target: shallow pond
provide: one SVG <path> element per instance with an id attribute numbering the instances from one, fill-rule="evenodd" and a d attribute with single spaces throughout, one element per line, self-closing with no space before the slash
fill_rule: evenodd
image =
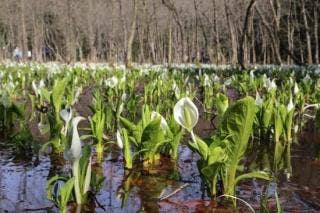
<path id="1" fill-rule="evenodd" d="M 105 177 L 102 188 L 93 200 L 89 206 L 82 207 L 81 212 L 190 212 L 211 212 L 212 207 L 218 212 L 248 212 L 245 206 L 239 204 L 239 209 L 235 210 L 223 208 L 223 207 L 209 202 L 203 190 L 196 164 L 198 156 L 190 151 L 184 144 L 180 149 L 180 157 L 176 167 L 170 166 L 164 162 L 157 169 L 148 171 L 131 173 L 124 171 L 121 157 L 116 150 L 111 153 L 107 153 L 101 165 L 96 164 L 93 168 L 94 172 Z M 65 173 L 70 169 L 69 165 L 61 161 L 61 156 L 27 155 L 16 154 L 14 149 L 9 147 L 5 142 L 1 142 L 0 147 L 0 212 L 59 212 L 46 197 L 46 180 L 57 173 Z M 313 146 L 312 137 L 307 134 L 302 138 L 306 142 L 301 146 L 295 146 L 293 154 L 293 177 L 288 181 L 283 181 L 277 186 L 282 206 L 286 212 L 320 212 L 320 164 L 313 160 L 309 151 Z M 237 189 L 239 197 L 245 200 L 255 208 L 259 210 L 262 191 L 266 188 L 268 199 L 268 208 L 276 210 L 274 195 L 276 186 L 273 182 L 267 188 L 261 183 L 254 181 L 248 181 L 241 184 Z M 160 200 L 163 198 L 171 194 L 168 199 Z"/>

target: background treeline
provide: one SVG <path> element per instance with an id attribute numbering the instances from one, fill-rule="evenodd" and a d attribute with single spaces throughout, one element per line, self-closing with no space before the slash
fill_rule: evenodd
<path id="1" fill-rule="evenodd" d="M 25 53 L 31 49 L 33 59 L 39 61 L 55 60 L 68 62 L 79 61 L 102 61 L 115 62 L 162 63 L 201 62 L 223 64 L 277 64 L 294 63 L 298 64 L 319 62 L 319 16 L 320 0 L 0 0 L 0 59 L 12 57 L 12 50 L 17 46 Z"/>

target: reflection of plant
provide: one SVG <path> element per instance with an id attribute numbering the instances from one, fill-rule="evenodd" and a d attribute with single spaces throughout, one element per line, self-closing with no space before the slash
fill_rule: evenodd
<path id="1" fill-rule="evenodd" d="M 39 150 L 39 143 L 34 142 L 33 139 L 32 135 L 29 129 L 27 128 L 23 128 L 25 129 L 22 129 L 18 132 L 11 135 L 10 136 L 10 143 L 14 148 L 15 152 L 17 152 L 17 154 L 21 155 L 25 154 L 29 152 L 35 151 L 35 152 Z"/>
<path id="2" fill-rule="evenodd" d="M 131 191 L 134 186 L 135 180 L 140 178 L 140 173 L 132 172 L 127 172 L 129 173 L 125 173 L 122 183 L 117 190 L 117 198 L 120 199 L 121 199 L 121 208 L 125 208 L 124 207 L 129 197 Z"/>
<path id="3" fill-rule="evenodd" d="M 141 202 L 141 208 L 139 212 L 157 212 L 159 207 L 156 201 L 160 198 L 163 191 L 167 186 L 168 182 L 162 176 L 158 174 L 155 176 L 147 176 L 142 174 L 141 171 L 136 171 L 130 170 L 132 171 L 126 171 L 124 175 L 122 183 L 117 190 L 117 198 L 121 200 L 121 208 L 124 208 L 127 202 L 131 192 L 133 188 L 137 189 L 137 194 L 140 198 Z"/>
<path id="4" fill-rule="evenodd" d="M 289 174 L 292 174 L 291 167 L 291 152 L 292 136 L 294 117 L 294 107 L 292 102 L 292 98 L 290 96 L 290 100 L 289 103 L 287 107 L 282 104 L 275 108 L 274 115 L 274 140 L 275 145 L 274 158 L 274 170 L 276 171 L 280 168 L 281 170 L 282 166 L 279 164 L 284 163 L 280 160 L 282 160 L 283 156 L 285 156 L 284 160 L 286 164 L 286 170 L 287 168 Z"/>
<path id="5" fill-rule="evenodd" d="M 93 194 L 97 194 L 102 188 L 103 187 L 105 178 L 103 174 L 103 169 L 100 165 L 99 167 L 94 167 L 92 168 L 92 172 L 90 186 L 90 190 Z"/>
<path id="6" fill-rule="evenodd" d="M 227 109 L 221 121 L 217 134 L 212 137 L 208 144 L 196 136 L 193 136 L 193 144 L 191 141 L 190 146 L 192 149 L 200 154 L 201 159 L 198 165 L 201 172 L 211 190 L 211 196 L 216 196 L 218 188 L 218 180 L 220 179 L 223 184 L 223 193 L 228 195 L 235 196 L 235 187 L 241 180 L 249 178 L 258 178 L 269 179 L 269 176 L 263 172 L 252 172 L 239 175 L 237 174 L 241 165 L 240 163 L 246 151 L 249 138 L 252 132 L 252 128 L 255 115 L 255 102 L 251 97 L 247 97 L 238 101 Z"/>

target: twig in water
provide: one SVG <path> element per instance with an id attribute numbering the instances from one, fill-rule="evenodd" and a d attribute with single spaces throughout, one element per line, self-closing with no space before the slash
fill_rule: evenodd
<path id="1" fill-rule="evenodd" d="M 29 208 L 24 209 L 25 212 L 31 212 L 38 211 L 49 210 L 53 208 L 55 206 L 53 205 L 51 206 L 45 207 L 33 209 L 29 209 Z"/>
<path id="2" fill-rule="evenodd" d="M 106 211 L 105 207 L 100 203 L 96 197 L 94 197 L 95 201 L 99 208 L 104 209 L 102 210 Z"/>
<path id="3" fill-rule="evenodd" d="M 159 200 L 161 201 L 167 199 L 171 197 L 182 190 L 183 189 L 188 186 L 189 186 L 189 183 L 187 183 L 183 185 L 168 195 L 160 198 Z"/>
<path id="4" fill-rule="evenodd" d="M 225 194 L 218 197 L 219 198 L 224 197 L 228 197 L 232 198 L 236 200 L 238 200 L 242 202 L 254 213 L 255 213 L 255 211 L 251 205 L 249 203 L 242 199 L 231 195 L 227 195 Z"/>

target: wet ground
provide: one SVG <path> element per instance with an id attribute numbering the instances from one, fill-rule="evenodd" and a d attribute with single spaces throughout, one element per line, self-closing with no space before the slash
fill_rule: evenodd
<path id="1" fill-rule="evenodd" d="M 80 212 L 162 212 L 249 212 L 249 209 L 239 203 L 238 210 L 224 208 L 216 203 L 211 203 L 203 189 L 196 163 L 199 157 L 190 151 L 186 145 L 182 145 L 179 151 L 179 160 L 175 166 L 165 160 L 156 168 L 148 171 L 141 171 L 137 169 L 133 174 L 124 170 L 122 157 L 117 149 L 106 152 L 102 163 L 94 165 L 93 170 L 97 175 L 105 177 L 101 188 L 89 205 L 81 208 Z M 51 202 L 47 200 L 46 187 L 47 180 L 56 174 L 66 174 L 70 169 L 70 165 L 63 161 L 63 156 L 40 154 L 36 151 L 32 152 L 21 152 L 5 141 L 0 141 L 0 213 L 9 212 L 58 212 Z M 259 211 L 262 194 L 266 194 L 268 202 L 266 207 L 276 213 L 275 191 L 278 191 L 281 204 L 285 212 L 320 212 L 320 161 L 315 160 L 316 149 L 320 149 L 320 134 L 313 129 L 307 133 L 302 134 L 299 145 L 295 145 L 292 158 L 293 174 L 289 181 L 283 180 L 277 185 L 273 183 L 268 184 L 255 181 L 242 182 L 237 189 L 237 194 L 239 198 L 243 199 Z M 212 133 L 213 123 L 202 118 L 195 130 L 198 135 L 207 136 Z M 82 104 L 76 107 L 82 116 L 88 116 L 89 109 Z M 86 95 L 81 98 L 80 102 L 85 103 L 90 103 L 91 90 L 85 90 Z M 77 211 L 73 208 L 72 213 Z"/>
<path id="2" fill-rule="evenodd" d="M 180 148 L 180 159 L 176 166 L 161 165 L 155 170 L 130 173 L 123 170 L 122 158 L 117 152 L 107 153 L 101 165 L 94 165 L 94 172 L 105 177 L 102 188 L 95 197 L 96 201 L 92 201 L 90 207 L 82 207 L 82 212 L 190 212 L 209 212 L 214 206 L 220 212 L 248 212 L 248 209 L 240 205 L 240 210 L 229 210 L 211 203 L 201 187 L 201 180 L 196 165 L 197 156 L 190 151 L 185 145 Z M 0 147 L 0 212 L 58 212 L 46 198 L 46 180 L 56 173 L 66 173 L 70 167 L 62 161 L 60 156 L 31 155 L 16 157 L 15 150 L 9 147 L 5 142 L 1 142 Z M 294 148 L 293 165 L 294 176 L 289 180 L 278 185 L 278 190 L 282 206 L 286 212 L 320 212 L 320 163 L 312 157 L 311 150 L 314 136 L 305 134 L 303 144 Z M 238 188 L 238 196 L 251 204 L 254 208 L 259 209 L 262 191 L 265 187 L 261 182 L 249 181 L 241 184 Z M 276 187 L 273 182 L 266 190 L 269 197 L 268 208 L 276 209 L 274 193 Z M 160 199 L 174 193 L 167 199 Z"/>

